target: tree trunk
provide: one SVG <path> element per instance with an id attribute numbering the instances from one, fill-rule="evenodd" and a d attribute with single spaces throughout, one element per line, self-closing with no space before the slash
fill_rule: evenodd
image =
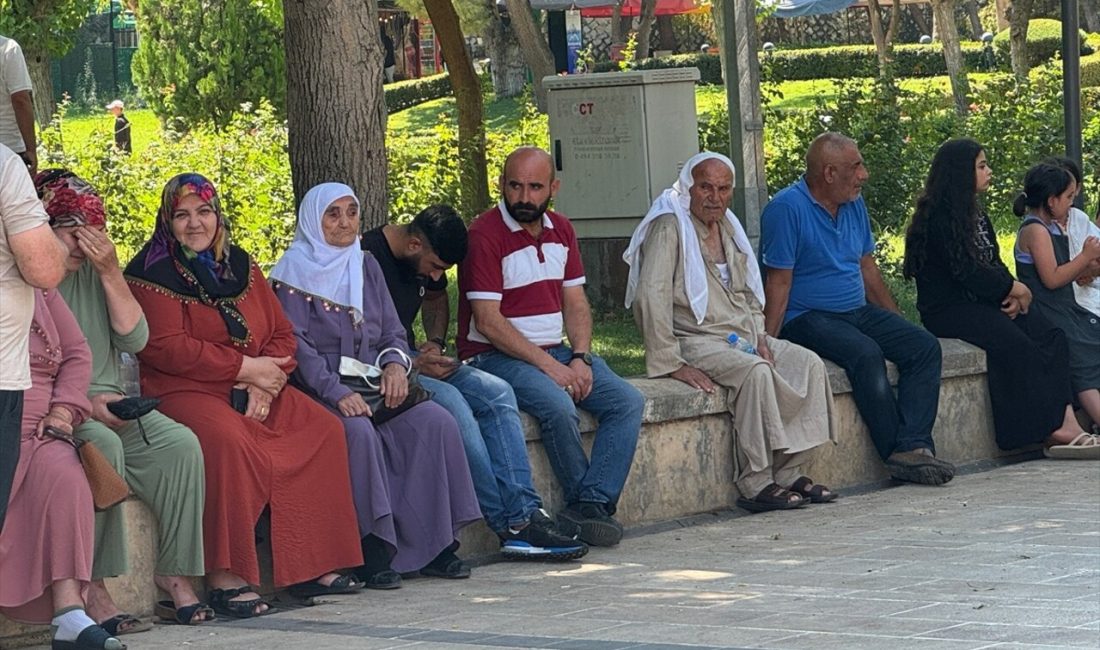
<path id="1" fill-rule="evenodd" d="M 641 15 L 637 32 L 637 37 L 635 55 L 635 60 L 640 61 L 649 57 L 651 36 L 656 9 L 657 0 L 642 0 L 641 11 Z"/>
<path id="2" fill-rule="evenodd" d="M 656 20 L 658 29 L 658 44 L 657 49 L 672 51 L 676 49 L 676 40 L 672 20 L 672 16 L 667 15 L 657 16 Z"/>
<path id="3" fill-rule="evenodd" d="M 932 4 L 935 17 L 939 27 L 939 32 L 956 110 L 961 115 L 966 115 L 969 105 L 969 88 L 968 79 L 963 60 L 957 27 L 954 17 L 955 8 L 957 0 L 933 0 Z"/>
<path id="4" fill-rule="evenodd" d="M 980 19 L 978 5 L 976 0 L 967 0 L 965 3 L 965 8 L 970 22 L 973 40 L 979 40 L 984 30 Z"/>
<path id="5" fill-rule="evenodd" d="M 1019 81 L 1026 81 L 1030 67 L 1028 59 L 1026 36 L 1027 38 L 1028 24 L 1032 11 L 1033 0 L 1012 0 L 1008 8 L 1011 65 L 1014 74 Z"/>
<path id="6" fill-rule="evenodd" d="M 880 77 L 885 80 L 891 78 L 890 67 L 891 54 L 889 41 L 881 19 L 881 10 L 879 0 L 867 0 L 867 8 L 873 41 L 875 45 Z"/>
<path id="7" fill-rule="evenodd" d="M 1081 10 L 1086 31 L 1093 33 L 1100 33 L 1100 2 L 1091 2 L 1088 0 L 1083 0 L 1080 5 Z"/>
<path id="8" fill-rule="evenodd" d="M 622 15 L 621 17 L 622 7 L 622 0 L 618 0 L 614 5 L 612 9 L 611 24 L 611 42 L 612 46 L 625 43 Z"/>
<path id="9" fill-rule="evenodd" d="M 435 29 L 443 55 L 448 64 L 449 78 L 456 101 L 458 116 L 458 161 L 460 173 L 460 204 L 457 208 L 459 213 L 471 218 L 486 209 L 490 203 L 488 186 L 485 137 L 480 83 L 473 66 L 452 0 L 422 0 Z"/>
<path id="10" fill-rule="evenodd" d="M 908 11 L 915 24 L 916 24 L 922 35 L 931 35 L 931 28 L 924 16 L 923 12 L 919 6 L 913 5 L 908 5 Z"/>
<path id="11" fill-rule="evenodd" d="M 49 56 L 45 51 L 29 44 L 21 44 L 32 85 L 32 94 L 36 119 L 42 128 L 48 126 L 53 116 L 56 106 L 53 100 L 53 90 Z"/>
<path id="12" fill-rule="evenodd" d="M 547 109 L 547 96 L 542 84 L 543 77 L 556 75 L 556 69 L 553 57 L 546 39 L 532 12 L 529 0 L 505 0 L 513 29 L 533 78 L 534 92 L 537 107 L 539 111 L 545 113 Z"/>
<path id="13" fill-rule="evenodd" d="M 1011 0 L 995 0 L 995 10 L 997 31 L 999 32 L 1009 27 L 1008 14 L 1008 9 L 1011 3 Z"/>
<path id="14" fill-rule="evenodd" d="M 287 107 L 290 157 L 295 198 L 298 203 L 311 187 L 322 182 L 337 180 L 352 186 L 361 202 L 362 227 L 368 229 L 388 222 L 387 184 L 385 141 L 386 110 L 382 88 L 384 55 L 379 36 L 376 3 L 351 0 L 334 0 L 322 3 L 309 0 L 284 0 L 284 15 L 287 79 Z"/>
<path id="15" fill-rule="evenodd" d="M 495 98 L 507 98 L 521 95 L 526 83 L 526 66 L 521 48 L 511 27 L 501 17 L 494 2 L 490 9 L 490 18 L 483 33 L 489 58 Z"/>

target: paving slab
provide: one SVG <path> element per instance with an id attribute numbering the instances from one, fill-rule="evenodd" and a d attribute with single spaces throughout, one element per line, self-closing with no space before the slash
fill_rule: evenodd
<path id="1" fill-rule="evenodd" d="M 1100 464 L 1038 460 L 960 476 L 946 487 L 900 486 L 846 497 L 837 502 L 791 512 L 744 516 L 729 511 L 687 520 L 697 525 L 670 524 L 631 532 L 617 549 L 594 549 L 584 561 L 566 565 L 495 563 L 476 567 L 470 581 L 408 580 L 401 590 L 327 598 L 314 607 L 288 608 L 274 615 L 247 621 L 222 621 L 198 627 L 157 626 L 149 633 L 124 637 L 131 650 L 182 648 L 202 649 L 325 650 L 331 648 L 445 650 L 548 648 L 559 650 L 832 650 L 1039 650 L 1053 648 L 1100 648 Z"/>

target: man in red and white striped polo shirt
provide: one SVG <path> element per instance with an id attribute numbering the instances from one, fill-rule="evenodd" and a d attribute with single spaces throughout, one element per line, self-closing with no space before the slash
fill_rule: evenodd
<path id="1" fill-rule="evenodd" d="M 469 229 L 469 253 L 459 268 L 459 356 L 473 366 L 503 378 L 513 386 L 519 407 L 540 421 L 544 446 L 564 493 L 567 508 L 558 514 L 561 530 L 575 530 L 581 539 L 591 545 L 610 546 L 620 542 L 623 527 L 612 516 L 630 468 L 640 427 L 643 398 L 639 391 L 612 372 L 603 360 L 591 354 L 591 314 L 583 286 L 585 279 L 575 233 L 567 218 L 546 209 L 558 186 L 550 156 L 539 148 L 523 147 L 508 155 L 500 181 L 502 198 L 498 206 L 475 219 Z M 577 406 L 595 415 L 599 422 L 590 460 L 581 446 Z M 563 328 L 571 345 L 562 342 Z"/>

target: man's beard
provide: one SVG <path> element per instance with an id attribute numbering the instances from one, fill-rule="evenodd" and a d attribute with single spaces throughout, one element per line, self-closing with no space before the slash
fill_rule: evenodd
<path id="1" fill-rule="evenodd" d="M 524 223 L 531 223 L 541 219 L 548 208 L 550 198 L 548 197 L 546 201 L 537 206 L 533 203 L 519 202 L 509 204 L 505 203 L 509 213 L 517 222 Z"/>

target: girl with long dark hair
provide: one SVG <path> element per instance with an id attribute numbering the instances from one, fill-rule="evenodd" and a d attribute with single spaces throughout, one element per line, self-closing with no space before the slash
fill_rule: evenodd
<path id="1" fill-rule="evenodd" d="M 1066 222 L 1078 189 L 1074 176 L 1062 166 L 1041 164 L 1033 167 L 1026 173 L 1024 191 L 1015 199 L 1013 211 L 1024 219 L 1017 237 L 1015 256 L 1018 276 L 1034 293 L 1037 308 L 1064 332 L 1069 344 L 1069 366 L 1073 388 L 1079 402 L 1094 423 L 1100 424 L 1100 318 L 1077 303 L 1072 286 L 1075 281 L 1094 272 L 1096 260 L 1100 260 L 1100 238 L 1089 236 L 1083 241 L 1081 251 L 1071 256 Z"/>
<path id="2" fill-rule="evenodd" d="M 1065 336 L 1048 319 L 1030 310 L 1032 291 L 1014 278 L 1001 260 L 995 232 L 977 196 L 988 189 L 993 174 L 981 145 L 973 140 L 961 139 L 945 142 L 936 153 L 906 236 L 905 278 L 916 279 L 918 295 L 917 305 L 924 326 L 939 337 L 959 338 L 987 351 L 987 376 L 993 410 L 996 440 L 1002 450 L 1044 442 L 1055 456 L 1100 458 L 1100 440 L 1082 431 L 1073 414 L 1071 385 L 1067 369 L 1069 353 Z"/>

